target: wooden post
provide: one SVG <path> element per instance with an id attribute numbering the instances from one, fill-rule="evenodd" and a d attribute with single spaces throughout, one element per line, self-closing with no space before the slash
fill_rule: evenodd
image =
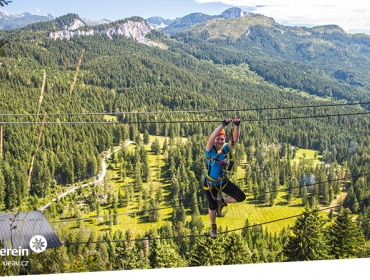
<path id="1" fill-rule="evenodd" d="M 0 159 L 2 159 L 3 142 L 3 135 L 2 126 L 0 126 Z"/>

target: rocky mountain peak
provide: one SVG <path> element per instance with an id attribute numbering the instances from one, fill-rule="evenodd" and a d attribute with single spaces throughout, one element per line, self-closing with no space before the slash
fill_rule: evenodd
<path id="1" fill-rule="evenodd" d="M 54 14 L 48 13 L 45 15 L 51 19 L 55 19 L 57 17 L 53 15 Z"/>
<path id="2" fill-rule="evenodd" d="M 230 18 L 238 18 L 248 16 L 251 14 L 249 13 L 244 11 L 239 8 L 235 7 L 233 7 L 226 10 L 222 13 L 221 12 L 220 17 L 227 19 Z"/>
<path id="3" fill-rule="evenodd" d="M 165 19 L 161 17 L 157 16 L 155 16 L 147 19 L 146 20 L 149 25 L 152 29 L 160 29 L 164 28 L 169 25 L 173 22 L 175 21 L 170 19 Z"/>
<path id="4" fill-rule="evenodd" d="M 2 10 L 0 10 L 0 18 L 5 18 L 9 17 L 9 14 L 6 12 Z"/>

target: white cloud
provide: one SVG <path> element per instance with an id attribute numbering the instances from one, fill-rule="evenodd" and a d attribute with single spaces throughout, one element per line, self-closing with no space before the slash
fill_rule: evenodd
<path id="1" fill-rule="evenodd" d="M 35 10 L 39 13 L 40 13 L 40 9 L 37 7 L 35 7 Z"/>
<path id="2" fill-rule="evenodd" d="M 213 0 L 194 0 L 197 4 L 210 3 L 221 3 L 246 9 L 250 11 L 274 18 L 276 21 L 285 25 L 302 25 L 313 26 L 331 24 L 337 24 L 348 32 L 353 32 L 358 29 L 370 34 L 370 1 L 358 0 L 310 0 L 308 1 L 296 0 Z"/>

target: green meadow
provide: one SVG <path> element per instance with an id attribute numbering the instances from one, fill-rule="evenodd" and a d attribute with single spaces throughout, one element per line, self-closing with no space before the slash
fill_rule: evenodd
<path id="1" fill-rule="evenodd" d="M 172 225 L 171 220 L 173 210 L 166 198 L 170 192 L 170 179 L 162 180 L 161 175 L 166 168 L 163 154 L 157 155 L 153 154 L 150 150 L 151 143 L 157 138 L 162 146 L 166 137 L 156 136 L 150 136 L 150 141 L 148 145 L 144 145 L 148 152 L 148 159 L 150 167 L 150 181 L 142 184 L 145 191 L 152 192 L 156 192 L 158 188 L 162 188 L 163 201 L 159 204 L 159 220 L 156 222 L 148 222 L 146 218 L 147 212 L 143 213 L 139 213 L 140 209 L 138 204 L 139 196 L 139 192 L 132 192 L 130 195 L 131 202 L 125 207 L 117 207 L 117 224 L 107 222 L 109 220 L 108 216 L 113 214 L 111 207 L 111 203 L 107 203 L 100 199 L 101 203 L 100 215 L 95 211 L 83 215 L 83 222 L 79 222 L 74 220 L 66 222 L 65 224 L 69 230 L 76 230 L 81 229 L 86 235 L 93 230 L 102 233 L 110 229 L 113 232 L 119 229 L 124 232 L 129 229 L 134 235 L 143 233 L 152 229 L 156 229 L 166 225 Z M 284 190 L 285 186 L 280 186 L 277 198 L 273 206 L 257 203 L 255 203 L 251 194 L 247 193 L 247 199 L 243 203 L 231 204 L 224 208 L 224 216 L 217 218 L 217 224 L 222 227 L 222 230 L 234 230 L 239 231 L 244 227 L 247 219 L 250 225 L 257 224 L 262 224 L 265 229 L 272 233 L 278 233 L 284 228 L 294 225 L 296 215 L 300 214 L 303 210 L 300 199 L 295 199 L 288 205 L 285 198 L 286 194 Z M 126 193 L 128 184 L 134 182 L 132 178 L 128 177 L 121 179 L 119 175 L 119 165 L 107 160 L 108 167 L 106 178 L 104 183 L 106 190 L 112 194 Z M 300 149 L 296 154 L 294 161 L 298 161 L 304 159 L 312 162 L 316 164 L 320 163 L 319 158 L 314 150 Z M 231 180 L 237 183 L 244 179 L 244 169 L 245 163 L 241 163 Z M 205 227 L 209 229 L 210 225 L 208 214 L 204 213 L 200 215 Z M 134 142 L 123 149 L 133 151 L 137 148 Z M 187 220 L 190 221 L 190 209 L 186 208 L 187 216 Z M 100 194 L 104 186 L 99 186 Z M 183 137 L 182 141 L 187 141 Z"/>
<path id="2" fill-rule="evenodd" d="M 302 160 L 305 160 L 311 163 L 315 166 L 323 163 L 320 159 L 322 159 L 322 155 L 318 155 L 318 151 L 306 149 L 301 149 L 301 148 L 297 150 L 295 157 L 292 161 L 297 163 Z"/>

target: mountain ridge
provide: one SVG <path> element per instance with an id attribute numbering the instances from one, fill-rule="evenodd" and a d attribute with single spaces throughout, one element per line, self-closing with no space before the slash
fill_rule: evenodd
<path id="1" fill-rule="evenodd" d="M 226 10 L 219 15 L 209 15 L 202 13 L 192 13 L 185 16 L 177 19 L 172 22 L 168 25 L 164 27 L 159 28 L 161 32 L 162 32 L 171 36 L 177 32 L 185 30 L 197 25 L 214 18 L 219 18 L 228 19 L 246 17 L 254 14 L 246 12 L 241 9 L 236 7 L 233 7 Z M 166 25 L 163 22 L 162 26 Z"/>
<path id="2" fill-rule="evenodd" d="M 272 18 L 257 14 L 243 13 L 241 9 L 229 9 L 223 17 L 206 15 L 201 13 L 194 13 L 179 19 L 166 28 L 154 32 L 145 18 L 135 17 L 90 27 L 76 14 L 69 14 L 44 23 L 35 23 L 20 30 L 38 31 L 37 36 L 33 33 L 24 34 L 17 37 L 29 40 L 40 38 L 65 39 L 69 40 L 76 36 L 104 35 L 112 39 L 117 35 L 133 39 L 146 45 L 184 52 L 198 59 L 210 61 L 216 64 L 225 65 L 240 65 L 246 62 L 253 71 L 266 80 L 280 86 L 301 90 L 320 96 L 333 96 L 340 99 L 346 99 L 351 101 L 366 97 L 370 89 L 370 84 L 366 76 L 370 69 L 370 36 L 348 34 L 340 27 L 336 25 L 319 26 L 310 28 L 306 27 L 289 27 L 278 23 Z M 7 40 L 14 41 L 15 37 L 2 36 Z M 171 27 L 171 41 L 167 36 L 168 32 Z M 156 17 L 157 23 L 162 22 L 162 18 Z M 329 84 L 330 90 L 325 89 L 325 84 Z M 171 42 L 172 38 L 176 41 L 175 45 Z M 345 87 L 348 85 L 352 86 L 351 90 Z"/>
<path id="3" fill-rule="evenodd" d="M 42 21 L 46 21 L 51 20 L 57 18 L 57 17 L 51 14 L 47 14 L 44 16 L 37 15 L 33 15 L 29 12 L 25 12 L 21 14 L 10 15 L 6 11 L 0 10 L 0 30 L 4 30 L 15 29 L 23 27 L 30 24 Z M 152 29 L 162 29 L 167 27 L 175 22 L 180 23 L 182 19 L 186 20 L 193 15 L 202 14 L 204 18 L 210 17 L 235 18 L 248 15 L 251 13 L 246 12 L 239 8 L 235 7 L 226 10 L 219 15 L 208 15 L 200 13 L 192 13 L 183 17 L 178 18 L 174 19 L 165 19 L 159 16 L 154 16 L 146 19 Z M 89 19 L 84 17 L 83 20 L 86 24 L 90 26 L 94 26 L 106 23 L 115 22 L 109 19 Z M 198 20 L 195 23 L 203 22 Z M 192 24 L 186 27 L 194 26 Z M 22 17 L 22 21 L 18 20 Z"/>
<path id="4" fill-rule="evenodd" d="M 51 20 L 56 18 L 55 16 L 49 13 L 43 16 L 37 15 L 33 15 L 29 12 L 25 12 L 20 14 L 16 14 L 12 15 L 7 13 L 6 11 L 0 10 L 0 30 L 5 30 L 21 28 L 22 27 L 32 23 Z"/>

